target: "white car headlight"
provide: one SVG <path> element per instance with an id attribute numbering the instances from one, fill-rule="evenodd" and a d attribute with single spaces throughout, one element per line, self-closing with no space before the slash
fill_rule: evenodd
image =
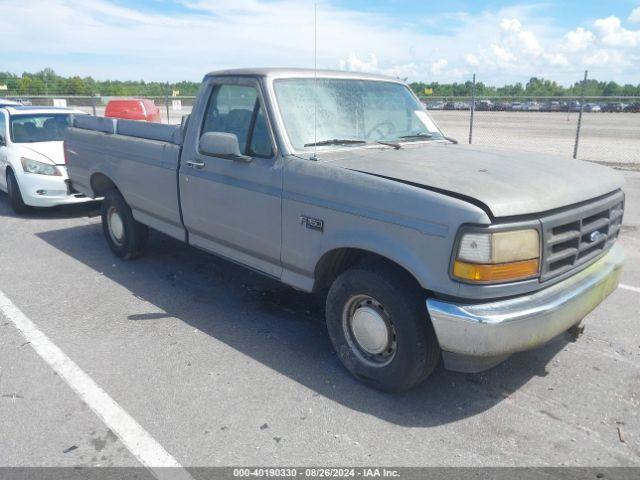
<path id="1" fill-rule="evenodd" d="M 531 229 L 491 232 L 474 231 L 462 233 L 453 266 L 453 277 L 472 282 L 503 282 L 520 280 L 537 276 L 539 272 L 540 242 L 539 232 L 535 229 Z"/>
<path id="2" fill-rule="evenodd" d="M 53 165 L 26 158 L 20 158 L 22 165 L 23 169 L 25 173 L 29 173 L 36 174 L 52 176 L 61 176 L 61 174 L 57 167 Z"/>

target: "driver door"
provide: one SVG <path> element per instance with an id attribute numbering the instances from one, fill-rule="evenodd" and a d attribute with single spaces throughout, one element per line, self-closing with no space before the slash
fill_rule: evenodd
<path id="1" fill-rule="evenodd" d="M 282 162 L 276 152 L 275 144 L 259 82 L 253 78 L 220 77 L 211 80 L 207 88 L 206 102 L 202 101 L 191 115 L 191 120 L 200 124 L 190 126 L 182 156 L 179 177 L 183 222 L 189 234 L 189 243 L 244 264 L 275 277 L 280 277 L 282 272 L 280 264 L 281 244 Z M 202 154 L 199 149 L 200 136 L 209 132 L 232 133 L 237 137 L 242 159 L 223 158 Z"/>

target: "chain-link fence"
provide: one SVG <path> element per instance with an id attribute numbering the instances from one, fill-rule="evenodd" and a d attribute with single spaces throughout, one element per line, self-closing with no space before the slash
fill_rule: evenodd
<path id="1" fill-rule="evenodd" d="M 465 143 L 543 152 L 566 157 L 574 157 L 579 159 L 618 164 L 640 169 L 640 97 L 602 98 L 589 97 L 573 98 L 515 97 L 507 100 L 503 97 L 489 98 L 476 98 L 473 116 L 471 106 L 474 98 L 469 97 L 428 100 L 426 105 L 434 119 L 447 134 Z M 581 115 L 580 128 L 578 133 L 578 123 Z"/>
<path id="2" fill-rule="evenodd" d="M 430 97 L 424 98 L 425 105 L 435 120 L 448 136 L 455 138 L 462 143 L 549 153 L 568 158 L 595 161 L 620 167 L 640 170 L 640 97 L 541 97 L 529 96 L 507 97 Z M 22 103 L 43 106 L 66 105 L 101 117 L 109 100 L 119 97 L 64 96 L 31 96 L 18 98 Z M 178 124 L 184 115 L 190 114 L 195 100 L 193 96 L 173 97 L 135 97 L 151 99 L 159 107 L 163 122 Z"/>
<path id="3" fill-rule="evenodd" d="M 548 153 L 561 156 L 599 162 L 622 168 L 640 170 L 640 97 L 620 96 L 587 96 L 583 94 L 579 96 L 542 97 L 538 96 L 484 97 L 473 95 L 465 97 L 423 97 L 425 105 L 445 133 L 465 143 Z M 583 88 L 587 81 L 587 75 L 585 71 Z M 475 74 L 472 81 L 475 93 Z"/>

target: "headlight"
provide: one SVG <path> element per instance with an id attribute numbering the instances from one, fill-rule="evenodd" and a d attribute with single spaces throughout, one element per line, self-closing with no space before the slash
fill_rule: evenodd
<path id="1" fill-rule="evenodd" d="M 489 283 L 513 281 L 536 277 L 539 273 L 540 241 L 538 230 L 532 229 L 523 229 L 510 231 L 490 232 L 475 231 L 463 233 L 458 244 L 458 249 L 453 266 L 453 276 L 464 281 L 483 283 Z"/>
<path id="2" fill-rule="evenodd" d="M 61 176 L 60 171 L 53 165 L 26 158 L 21 158 L 21 161 L 24 172 L 28 173 L 44 175 L 55 176 Z"/>

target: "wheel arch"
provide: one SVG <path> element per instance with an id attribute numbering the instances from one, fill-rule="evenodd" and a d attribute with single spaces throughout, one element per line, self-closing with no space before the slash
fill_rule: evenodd
<path id="1" fill-rule="evenodd" d="M 95 198 L 96 197 L 102 197 L 109 191 L 114 189 L 120 191 L 115 183 L 110 177 L 103 173 L 99 172 L 96 172 L 91 175 L 90 180 L 90 186 Z"/>
<path id="2" fill-rule="evenodd" d="M 378 263 L 382 263 L 393 266 L 405 273 L 408 276 L 421 288 L 423 288 L 415 272 L 410 268 L 405 265 L 403 261 L 387 254 L 383 254 L 367 249 L 358 247 L 347 246 L 343 247 L 337 247 L 327 251 L 321 256 L 314 269 L 314 282 L 313 291 L 321 291 L 328 288 L 338 276 L 349 268 L 360 265 L 370 265 Z"/>

